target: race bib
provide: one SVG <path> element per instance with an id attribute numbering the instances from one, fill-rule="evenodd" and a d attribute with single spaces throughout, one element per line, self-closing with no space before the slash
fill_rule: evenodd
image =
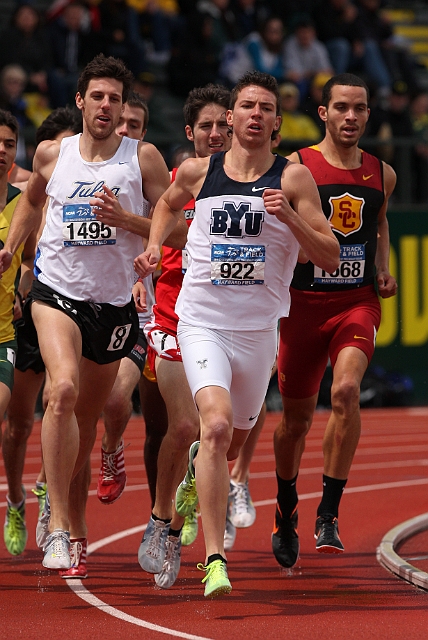
<path id="1" fill-rule="evenodd" d="M 259 285 L 264 284 L 265 252 L 265 246 L 261 245 L 233 245 L 213 244 L 211 247 L 211 281 L 213 285 Z"/>
<path id="2" fill-rule="evenodd" d="M 68 204 L 63 206 L 63 244 L 65 247 L 70 246 L 96 246 L 116 243 L 116 227 L 110 227 L 102 222 L 98 221 L 89 204 Z"/>
<path id="3" fill-rule="evenodd" d="M 355 245 L 340 245 L 340 263 L 338 268 L 331 274 L 328 273 L 314 265 L 314 282 L 322 284 L 357 284 L 363 281 L 365 265 L 365 245 L 361 244 Z"/>

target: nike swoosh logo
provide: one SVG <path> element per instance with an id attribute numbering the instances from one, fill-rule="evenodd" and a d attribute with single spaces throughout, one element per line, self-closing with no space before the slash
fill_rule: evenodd
<path id="1" fill-rule="evenodd" d="M 366 181 L 372 177 L 373 177 L 374 174 L 371 174 L 367 176 L 363 175 L 362 177 L 364 181 Z"/>
<path id="2" fill-rule="evenodd" d="M 354 339 L 361 339 L 369 341 L 369 339 L 365 337 L 356 335 L 354 335 Z"/>
<path id="3" fill-rule="evenodd" d="M 255 192 L 260 191 L 271 188 L 268 186 L 265 187 L 259 187 L 261 188 L 252 187 L 252 191 Z"/>
<path id="4" fill-rule="evenodd" d="M 249 421 L 251 421 L 257 418 L 259 416 L 257 415 L 253 417 L 251 417 L 250 416 Z"/>
<path id="5" fill-rule="evenodd" d="M 119 161 L 118 165 L 119 163 L 119 165 L 128 164 L 128 162 L 120 161 Z"/>
<path id="6" fill-rule="evenodd" d="M 1 227 L 0 230 L 3 230 L 7 228 L 8 227 Z"/>

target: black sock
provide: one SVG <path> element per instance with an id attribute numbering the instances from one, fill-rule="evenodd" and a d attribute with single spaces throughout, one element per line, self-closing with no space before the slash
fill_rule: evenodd
<path id="1" fill-rule="evenodd" d="M 207 566 L 212 562 L 216 560 L 222 560 L 226 565 L 228 561 L 219 554 L 212 554 L 214 555 L 210 555 L 207 560 Z"/>
<path id="2" fill-rule="evenodd" d="M 333 478 L 323 475 L 323 493 L 322 498 L 317 510 L 317 516 L 324 515 L 330 515 L 337 518 L 338 516 L 339 505 L 347 480 L 342 480 Z"/>
<path id="3" fill-rule="evenodd" d="M 171 518 L 165 519 L 164 519 L 157 517 L 152 511 L 152 516 L 153 520 L 157 521 L 161 520 L 162 521 L 166 524 L 169 524 L 171 522 Z"/>
<path id="4" fill-rule="evenodd" d="M 296 485 L 298 474 L 291 480 L 283 480 L 276 472 L 278 490 L 277 499 L 279 509 L 283 518 L 290 518 L 298 503 L 298 497 Z"/>
<path id="5" fill-rule="evenodd" d="M 170 528 L 168 534 L 168 536 L 172 536 L 178 538 L 180 534 L 181 530 L 181 528 L 177 530 Z"/>

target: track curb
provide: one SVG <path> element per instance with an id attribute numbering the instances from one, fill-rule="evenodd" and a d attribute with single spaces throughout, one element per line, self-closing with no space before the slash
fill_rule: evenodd
<path id="1" fill-rule="evenodd" d="M 428 573 L 412 565 L 398 555 L 395 551 L 398 544 L 419 533 L 428 529 L 428 513 L 425 513 L 404 522 L 391 529 L 383 538 L 377 550 L 377 559 L 380 564 L 398 576 L 418 587 L 428 591 Z"/>

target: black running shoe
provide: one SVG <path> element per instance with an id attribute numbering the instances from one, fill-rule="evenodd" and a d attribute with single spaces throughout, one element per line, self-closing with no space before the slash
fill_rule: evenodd
<path id="1" fill-rule="evenodd" d="M 320 553 L 339 554 L 344 552 L 344 547 L 338 535 L 338 522 L 337 518 L 328 514 L 319 516 L 316 520 L 315 531 L 314 537 L 317 540 L 316 545 L 316 550 Z"/>
<path id="2" fill-rule="evenodd" d="M 277 562 L 284 567 L 289 568 L 293 567 L 296 563 L 299 555 L 299 540 L 297 530 L 298 517 L 297 506 L 290 518 L 283 518 L 277 504 L 275 513 L 274 524 L 272 535 L 272 549 Z"/>

